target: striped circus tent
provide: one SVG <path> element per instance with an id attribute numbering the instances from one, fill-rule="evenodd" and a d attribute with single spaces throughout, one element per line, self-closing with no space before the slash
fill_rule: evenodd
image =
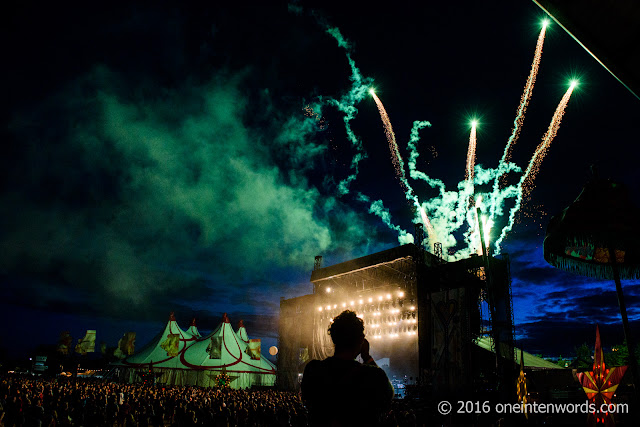
<path id="1" fill-rule="evenodd" d="M 193 320 L 187 332 L 180 329 L 172 313 L 165 330 L 150 342 L 143 350 L 113 365 L 117 368 L 119 378 L 130 383 L 151 378 L 157 383 L 171 385 L 195 385 L 205 387 L 229 387 L 235 389 L 242 389 L 254 386 L 271 386 L 275 385 L 276 367 L 260 353 L 259 340 L 249 340 L 243 325 L 238 332 L 244 331 L 245 340 L 233 330 L 226 312 L 220 324 L 209 334 L 202 338 Z"/>
<path id="2" fill-rule="evenodd" d="M 254 386 L 271 386 L 275 385 L 276 367 L 260 353 L 251 348 L 251 343 L 257 340 L 243 340 L 233 329 L 225 312 L 221 323 L 213 332 L 189 346 L 181 356 L 181 361 L 184 366 L 191 370 L 191 375 L 196 375 L 196 380 L 191 382 L 203 387 L 218 386 L 226 379 L 230 387 L 236 389 Z"/>

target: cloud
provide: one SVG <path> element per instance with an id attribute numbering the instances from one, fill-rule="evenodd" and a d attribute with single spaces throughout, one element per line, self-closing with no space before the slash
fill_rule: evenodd
<path id="1" fill-rule="evenodd" d="M 598 280 L 573 274 L 556 269 L 544 261 L 542 254 L 542 246 L 532 241 L 522 239 L 509 241 L 516 336 L 519 345 L 527 351 L 552 355 L 567 355 L 572 353 L 576 347 L 585 342 L 591 346 L 595 336 L 595 324 L 599 324 L 609 336 L 607 346 L 621 343 L 623 339 L 621 318 L 614 280 Z M 636 332 L 640 332 L 640 281 L 624 281 L 623 289 L 629 320 Z"/>
<path id="2" fill-rule="evenodd" d="M 16 278 L 27 277 L 23 284 L 40 299 L 34 302 L 15 289 L 13 300 L 26 304 L 64 305 L 65 310 L 84 311 L 67 296 L 70 292 L 86 306 L 139 317 L 136 307 L 160 306 L 164 317 L 168 300 L 198 301 L 216 291 L 218 303 L 230 302 L 223 292 L 238 282 L 247 283 L 277 268 L 309 269 L 315 255 L 336 250 L 349 251 L 369 242 L 360 216 L 309 179 L 307 173 L 325 150 L 321 140 L 313 139 L 318 130 L 316 118 L 305 116 L 301 110 L 278 111 L 271 105 L 265 105 L 264 116 L 247 114 L 255 99 L 241 89 L 248 72 L 233 74 L 219 72 L 207 82 L 173 89 L 158 87 L 153 97 L 130 94 L 127 78 L 104 67 L 98 67 L 33 109 L 16 114 L 11 129 L 15 141 L 19 142 L 23 161 L 10 170 L 11 191 L 1 195 L 1 216 L 9 228 L 0 241 L 3 254 L 0 267 L 8 286 L 13 287 Z"/>
<path id="3" fill-rule="evenodd" d="M 559 316 L 559 318 L 551 318 L 525 324 L 518 325 L 516 329 L 517 341 L 516 346 L 530 353 L 556 356 L 561 355 L 566 357 L 575 354 L 575 349 L 584 343 L 592 347 L 595 342 L 596 323 L 599 327 L 603 346 L 608 349 L 612 346 L 622 344 L 624 337 L 622 325 L 618 323 L 604 323 L 576 321 Z M 637 336 L 640 332 L 640 322 L 631 322 L 632 335 Z"/>

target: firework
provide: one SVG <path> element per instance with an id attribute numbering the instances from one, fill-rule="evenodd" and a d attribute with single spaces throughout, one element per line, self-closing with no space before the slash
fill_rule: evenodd
<path id="1" fill-rule="evenodd" d="M 577 84 L 577 81 L 572 81 L 569 88 L 564 95 L 557 107 L 548 129 L 543 137 L 541 142 L 536 149 L 522 179 L 523 181 L 523 186 L 525 195 L 531 192 L 534 186 L 533 182 L 539 170 L 542 161 L 549 147 L 557 134 L 560 124 L 565 112 L 568 103 L 573 91 Z"/>
<path id="2" fill-rule="evenodd" d="M 541 59 L 546 30 L 548 23 L 545 19 L 539 35 L 529 75 L 527 80 L 525 86 L 516 115 L 512 132 L 508 140 L 502 157 L 499 163 L 499 169 L 504 170 L 504 165 L 511 159 L 511 152 L 518 139 L 524 120 L 527 107 L 531 98 Z M 498 199 L 496 196 L 499 191 L 500 181 L 504 175 L 504 171 L 495 177 L 493 187 L 494 196 L 490 209 L 490 218 L 494 219 L 497 207 L 496 203 Z"/>
<path id="3" fill-rule="evenodd" d="M 469 140 L 468 150 L 467 155 L 467 159 L 465 175 L 465 179 L 472 184 L 473 183 L 475 162 L 476 158 L 476 131 L 477 121 L 473 120 L 471 123 L 471 130 Z"/>
<path id="4" fill-rule="evenodd" d="M 431 125 L 426 121 L 414 121 L 409 141 L 407 162 L 411 179 L 423 181 L 439 193 L 424 202 L 420 201 L 408 181 L 404 168 L 404 164 L 390 119 L 381 101 L 370 86 L 365 88 L 365 84 L 372 81 L 361 76 L 348 52 L 350 47 L 335 28 L 329 32 L 347 52 L 347 58 L 352 70 L 352 90 L 339 101 L 329 99 L 329 103 L 345 113 L 344 119 L 347 135 L 357 152 L 352 163 L 354 173 L 340 183 L 339 193 L 345 194 L 349 183 L 356 178 L 358 162 L 365 157 L 361 142 L 353 132 L 349 124 L 357 112 L 354 105 L 362 99 L 363 93 L 369 92 L 377 106 L 389 146 L 392 161 L 396 175 L 401 184 L 406 199 L 414 209 L 414 222 L 422 222 L 427 232 L 429 243 L 441 242 L 444 249 L 455 259 L 468 256 L 481 250 L 481 233 L 489 247 L 489 232 L 505 214 L 505 201 L 515 199 L 507 219 L 498 239 L 493 243 L 495 255 L 500 253 L 500 246 L 506 235 L 513 227 L 515 217 L 522 205 L 522 201 L 531 191 L 541 163 L 557 132 L 575 83 L 569 88 L 558 105 L 548 129 L 524 171 L 510 160 L 514 146 L 518 140 L 539 69 L 547 25 L 545 23 L 539 34 L 532 64 L 516 114 L 512 131 L 497 168 L 485 168 L 480 164 L 476 165 L 477 122 L 473 121 L 471 127 L 464 179 L 458 183 L 456 190 L 448 190 L 441 180 L 432 178 L 422 171 L 417 170 L 419 131 Z M 366 195 L 358 194 L 358 200 L 369 203 L 369 212 L 381 218 L 384 224 L 399 233 L 399 242 L 404 243 L 414 240 L 411 235 L 391 222 L 391 216 L 380 200 L 372 202 Z M 521 173 L 518 184 L 506 186 L 504 177 L 510 173 Z M 492 191 L 486 194 L 476 194 L 476 190 L 490 183 L 494 184 Z M 459 248 L 457 240 L 462 235 L 466 246 Z"/>
<path id="5" fill-rule="evenodd" d="M 349 193 L 350 184 L 357 178 L 359 162 L 366 157 L 361 141 L 352 130 L 350 122 L 355 118 L 358 110 L 355 105 L 364 99 L 368 88 L 372 82 L 372 78 L 364 78 L 357 67 L 349 52 L 350 48 L 349 44 L 340 32 L 338 28 L 330 27 L 325 31 L 333 37 L 341 48 L 345 49 L 345 53 L 351 70 L 351 81 L 353 82 L 351 90 L 339 99 L 328 98 L 326 102 L 330 105 L 334 106 L 344 114 L 343 120 L 348 139 L 356 151 L 351 163 L 352 173 L 338 184 L 338 192 L 341 196 Z"/>
<path id="6" fill-rule="evenodd" d="M 404 167 L 404 162 L 400 153 L 389 117 L 382 103 L 379 98 L 375 93 L 373 89 L 370 89 L 370 93 L 376 104 L 380 115 L 388 142 L 392 160 L 396 174 L 404 190 L 406 198 L 413 203 L 420 215 L 420 219 L 424 225 L 430 240 L 434 242 L 436 238 L 435 231 L 425 211 L 420 204 L 411 187 L 406 178 Z"/>
<path id="7" fill-rule="evenodd" d="M 502 163 L 509 161 L 511 156 L 511 151 L 518 139 L 523 123 L 527 107 L 531 98 L 541 59 L 547 24 L 545 22 L 540 32 L 537 43 L 531 68 L 521 99 L 514 122 L 514 126 L 510 137 L 505 148 L 503 156 L 499 162 Z"/>
<path id="8" fill-rule="evenodd" d="M 405 193 L 410 192 L 410 187 L 407 181 L 404 170 L 404 163 L 398 147 L 391 123 L 387 113 L 381 101 L 371 88 L 370 93 L 376 104 L 380 115 L 388 142 L 392 160 L 396 174 L 403 187 Z"/>
<path id="9" fill-rule="evenodd" d="M 506 235 L 512 229 L 515 219 L 516 214 L 519 210 L 521 206 L 523 198 L 531 192 L 534 187 L 533 183 L 538 172 L 542 161 L 558 131 L 568 103 L 572 93 L 577 84 L 577 81 L 572 81 L 568 89 L 557 106 L 547 131 L 544 135 L 541 142 L 536 149 L 529 163 L 527 168 L 521 178 L 517 187 L 518 191 L 515 204 L 510 212 L 507 225 L 502 230 L 500 236 L 495 244 L 496 248 L 496 254 L 500 254 L 500 246 Z"/>

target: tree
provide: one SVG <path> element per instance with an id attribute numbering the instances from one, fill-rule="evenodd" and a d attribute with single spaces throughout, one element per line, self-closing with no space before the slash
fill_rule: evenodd
<path id="1" fill-rule="evenodd" d="M 574 367 L 579 370 L 591 369 L 593 366 L 593 359 L 594 349 L 584 342 L 583 344 L 575 349 L 576 354 L 576 358 L 573 363 Z"/>

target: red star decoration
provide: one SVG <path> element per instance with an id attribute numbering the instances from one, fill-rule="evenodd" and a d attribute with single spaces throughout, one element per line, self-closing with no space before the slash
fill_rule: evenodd
<path id="1" fill-rule="evenodd" d="M 611 404 L 611 401 L 622 378 L 628 367 L 626 366 L 606 368 L 604 360 L 599 331 L 599 327 L 596 327 L 596 338 L 593 371 L 588 372 L 577 373 L 578 380 L 582 386 L 588 398 L 590 404 L 595 405 L 595 411 L 589 415 L 588 425 L 594 425 L 613 426 L 615 423 L 613 417 L 606 411 L 599 411 L 603 404 Z"/>

